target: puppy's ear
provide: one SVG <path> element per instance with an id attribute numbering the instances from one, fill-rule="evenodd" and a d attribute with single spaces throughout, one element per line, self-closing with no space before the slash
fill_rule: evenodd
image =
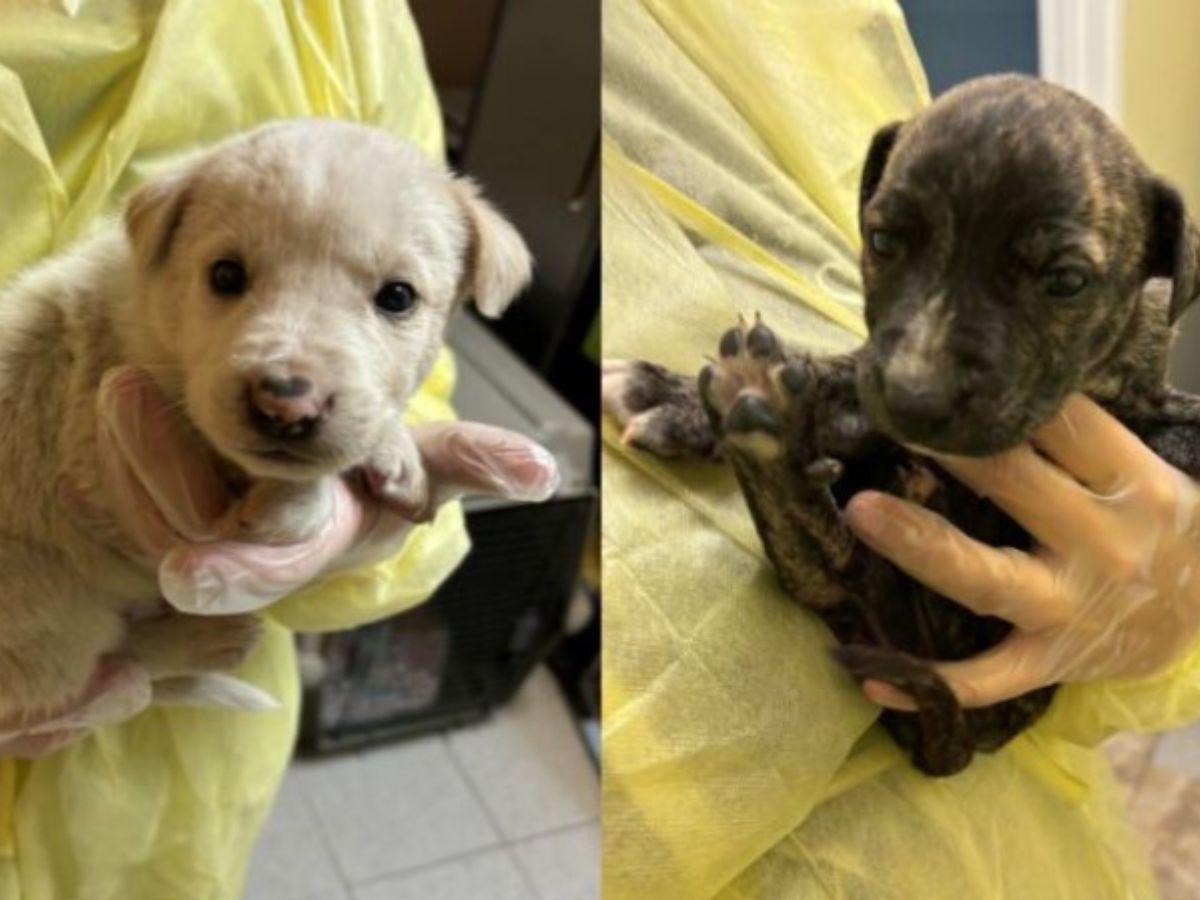
<path id="1" fill-rule="evenodd" d="M 1146 261 L 1147 277 L 1166 277 L 1172 280 L 1169 318 L 1171 322 L 1176 321 L 1193 301 L 1200 290 L 1200 235 L 1187 214 L 1182 198 L 1176 189 L 1158 178 L 1151 178 L 1150 185 L 1149 221 L 1147 232 Z"/>
<path id="2" fill-rule="evenodd" d="M 144 270 L 160 266 L 168 259 L 174 239 L 182 222 L 188 202 L 189 179 L 182 173 L 151 179 L 127 198 L 124 214 L 124 224 L 136 259 Z"/>
<path id="3" fill-rule="evenodd" d="M 860 227 L 864 209 L 874 195 L 883 176 L 887 161 L 894 146 L 903 123 L 896 121 L 882 127 L 872 137 L 860 181 L 859 204 Z"/>
<path id="4" fill-rule="evenodd" d="M 472 298 L 478 310 L 489 318 L 497 318 L 532 280 L 532 259 L 522 239 L 513 226 L 490 204 L 482 198 L 475 183 L 466 178 L 454 178 L 452 188 L 466 212 L 470 230 L 470 238 L 462 288 L 463 295 Z"/>

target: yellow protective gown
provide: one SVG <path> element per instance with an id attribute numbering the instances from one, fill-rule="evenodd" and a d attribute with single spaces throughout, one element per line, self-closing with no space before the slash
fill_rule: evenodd
<path id="1" fill-rule="evenodd" d="M 0 17 L 0 279 L 77 239 L 139 181 L 177 155 L 273 118 L 320 115 L 370 122 L 416 142 L 436 157 L 442 150 L 440 117 L 416 30 L 404 0 L 308 0 L 304 3 L 237 0 L 62 0 L 58 3 L 9 5 Z M 284 702 L 282 712 L 250 714 L 208 710 L 156 709 L 32 764 L 0 759 L 0 900 L 233 900 L 240 897 L 249 855 L 289 760 L 297 722 L 298 681 L 290 630 L 345 629 L 407 608 L 425 599 L 463 557 L 468 545 L 459 505 L 446 506 L 434 522 L 416 530 L 397 559 L 374 569 L 340 576 L 273 606 L 264 642 L 240 673 Z M 453 368 L 445 353 L 412 409 L 413 421 L 448 418 Z"/>
<path id="2" fill-rule="evenodd" d="M 874 722 L 877 712 L 827 657 L 832 638 L 816 617 L 782 596 L 731 473 L 707 463 L 668 464 L 622 446 L 611 422 L 604 423 L 604 883 L 606 900 L 964 900 L 1101 900 L 1158 896 L 1139 839 L 1125 824 L 1120 797 L 1095 743 L 1115 730 L 1172 728 L 1200 715 L 1200 651 L 1153 679 L 1067 686 L 1040 725 L 954 778 L 934 780 L 915 772 Z M 759 310 L 788 343 L 821 352 L 845 351 L 862 341 L 856 198 L 859 173 L 872 132 L 928 103 L 927 85 L 897 5 L 887 0 L 605 0 L 604 13 L 603 263 L 605 356 L 652 359 L 678 371 L 697 371 L 738 313 Z"/>

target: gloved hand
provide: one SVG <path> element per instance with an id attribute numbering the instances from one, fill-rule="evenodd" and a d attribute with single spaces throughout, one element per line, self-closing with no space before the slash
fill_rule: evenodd
<path id="1" fill-rule="evenodd" d="M 182 428 L 153 380 L 143 371 L 124 366 L 105 375 L 98 398 L 99 432 L 98 471 L 110 498 L 109 510 L 80 506 L 81 490 L 65 486 L 82 520 L 99 538 L 127 556 L 158 570 L 160 586 L 167 600 L 180 611 L 221 616 L 257 610 L 331 572 L 381 562 L 399 550 L 417 518 L 426 519 L 443 503 L 470 492 L 535 502 L 549 498 L 558 486 L 557 464 L 546 449 L 515 432 L 476 423 L 437 423 L 412 429 L 431 487 L 431 504 L 424 511 L 390 507 L 371 492 L 372 472 L 329 479 L 333 513 L 325 528 L 307 542 L 284 546 L 255 545 L 220 539 L 219 524 L 233 498 L 204 446 Z M 87 734 L 93 727 L 130 718 L 150 704 L 154 690 L 144 669 L 126 659 L 104 658 L 85 691 L 62 709 L 46 711 L 34 721 L 0 723 L 0 756 L 32 757 L 54 751 Z"/>
<path id="2" fill-rule="evenodd" d="M 861 492 L 848 503 L 845 520 L 862 540 L 918 580 L 980 614 L 1003 617 L 1016 627 L 1004 642 L 973 659 L 938 664 L 938 670 L 965 707 L 987 706 L 1054 682 L 1148 675 L 1178 659 L 1200 637 L 1200 491 L 1191 480 L 1159 458 L 1125 427 L 1088 398 L 1074 394 L 1057 415 L 1033 434 L 1030 443 L 985 459 L 932 455 L 949 473 L 1004 509 L 1034 537 L 1039 547 L 1031 553 L 979 544 L 930 511 L 877 492 Z M 912 710 L 910 698 L 889 686 L 871 680 L 862 686 L 868 697 L 885 706 Z"/>
<path id="3" fill-rule="evenodd" d="M 378 473 L 364 473 L 328 479 L 332 513 L 326 527 L 309 540 L 280 547 L 226 540 L 217 527 L 232 499 L 212 460 L 166 411 L 166 401 L 149 375 L 127 366 L 107 373 L 99 394 L 100 454 L 126 553 L 158 567 L 160 586 L 167 601 L 184 613 L 224 615 L 258 610 L 335 569 L 363 566 L 386 559 L 398 551 L 417 518 L 428 518 L 439 505 L 469 492 L 540 502 L 552 495 L 558 484 L 557 466 L 549 452 L 525 436 L 478 423 L 437 423 L 412 429 L 431 488 L 430 508 L 417 511 L 389 505 L 370 492 Z"/>

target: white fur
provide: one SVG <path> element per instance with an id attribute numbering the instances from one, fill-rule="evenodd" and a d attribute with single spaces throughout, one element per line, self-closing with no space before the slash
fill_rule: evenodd
<path id="1" fill-rule="evenodd" d="M 226 142 L 135 192 L 127 206 L 124 230 L 113 227 L 91 241 L 20 276 L 0 296 L 0 651 L 0 723 L 54 705 L 82 689 L 100 654 L 120 651 L 144 660 L 161 679 L 234 666 L 252 646 L 256 632 L 242 616 L 207 621 L 178 615 L 126 629 L 124 615 L 154 608 L 159 594 L 153 573 L 121 554 L 106 487 L 96 470 L 95 392 L 105 371 L 120 364 L 145 366 L 216 453 L 256 481 L 240 517 L 253 532 L 279 537 L 303 532 L 322 512 L 315 484 L 353 466 L 371 464 L 395 475 L 390 489 L 408 497 L 422 478 L 412 442 L 399 423 L 403 407 L 433 364 L 449 315 L 473 294 L 486 314 L 497 315 L 530 278 L 529 256 L 515 231 L 465 182 L 380 130 L 331 121 L 309 120 L 274 124 Z M 260 456 L 263 440 L 247 423 L 246 380 L 277 371 L 303 374 L 337 400 L 303 462 Z M 250 291 L 235 300 L 212 293 L 207 276 L 213 260 L 236 255 L 250 270 Z M 418 291 L 418 305 L 404 318 L 389 319 L 374 309 L 373 296 L 387 280 L 409 281 Z"/>
<path id="2" fill-rule="evenodd" d="M 885 377 L 889 382 L 900 383 L 921 384 L 939 377 L 941 368 L 948 360 L 947 343 L 955 312 L 949 307 L 943 294 L 939 294 L 924 305 L 906 326 L 903 336 L 887 364 Z"/>

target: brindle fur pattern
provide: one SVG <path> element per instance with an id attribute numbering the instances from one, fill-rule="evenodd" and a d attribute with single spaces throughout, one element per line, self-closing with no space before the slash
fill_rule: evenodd
<path id="1" fill-rule="evenodd" d="M 710 432 L 683 405 L 695 402 L 688 378 L 657 370 L 658 395 L 670 398 L 668 408 L 643 407 L 643 429 L 659 413 L 692 425 L 692 433 L 673 428 L 666 442 L 642 441 L 644 448 L 679 455 L 714 438 L 736 473 L 766 550 L 788 595 L 819 613 L 839 640 L 835 655 L 856 680 L 879 679 L 911 695 L 919 708 L 916 714 L 885 711 L 880 721 L 924 773 L 948 776 L 968 765 L 976 751 L 994 751 L 1035 721 L 1052 701 L 1053 686 L 984 709 L 963 710 L 928 661 L 974 657 L 1002 640 L 1011 627 L 999 619 L 979 616 L 920 585 L 851 537 L 838 511 L 858 491 L 870 488 L 908 497 L 941 514 L 966 533 L 991 545 L 1029 549 L 1031 538 L 1002 512 L 902 446 L 902 442 L 965 455 L 995 454 L 1022 442 L 1075 391 L 1085 391 L 1120 418 L 1169 463 L 1200 478 L 1200 401 L 1164 385 L 1171 324 L 1197 294 L 1197 235 L 1175 190 L 1149 173 L 1104 114 L 1070 92 L 1021 75 L 980 78 L 946 94 L 914 120 L 885 127 L 873 139 L 863 173 L 860 212 L 868 342 L 852 354 L 824 359 L 783 351 L 764 323 L 741 323 L 720 339 L 720 360 L 702 371 L 698 389 Z M 949 415 L 905 416 L 889 393 L 889 382 L 902 376 L 948 399 Z M 1086 273 L 1086 286 L 1072 297 L 1055 296 L 1045 289 L 1046 273 L 1062 265 Z M 606 395 L 643 391 L 635 363 L 605 387 Z M 871 233 L 878 228 L 891 236 L 886 256 L 872 250 Z M 913 322 L 929 329 L 914 345 Z M 911 358 L 895 366 L 906 345 Z"/>

